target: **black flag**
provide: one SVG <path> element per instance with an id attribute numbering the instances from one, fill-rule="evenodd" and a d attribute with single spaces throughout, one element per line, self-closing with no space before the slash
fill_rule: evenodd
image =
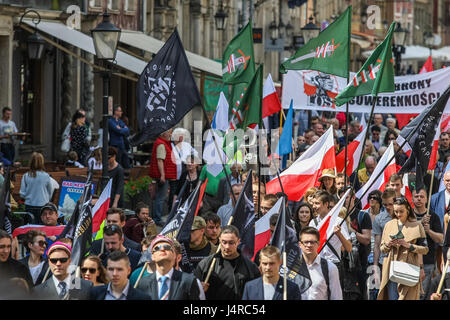
<path id="1" fill-rule="evenodd" d="M 276 226 L 271 238 L 270 244 L 278 248 L 282 252 L 286 251 L 287 261 L 287 279 L 297 284 L 302 294 L 312 285 L 312 282 L 308 271 L 305 267 L 305 264 L 301 264 L 302 254 L 298 242 L 295 230 L 290 226 L 291 225 L 286 209 L 285 199 L 282 197 L 277 201 L 281 201 L 281 212 L 278 218 Z M 283 277 L 284 275 L 283 265 L 280 269 L 280 273 Z"/>
<path id="2" fill-rule="evenodd" d="M 164 132 L 173 127 L 196 105 L 201 104 L 201 98 L 196 83 L 194 79 L 181 41 L 178 34 L 177 29 L 175 30 L 167 41 L 145 68 L 140 76 L 137 88 L 137 101 L 138 117 L 140 132 L 129 141 L 134 145 L 140 144 Z"/>
<path id="3" fill-rule="evenodd" d="M 417 190 L 423 187 L 423 177 L 427 170 L 430 160 L 433 141 L 446 105 L 450 95 L 450 87 L 448 87 L 441 97 L 424 110 L 414 119 L 405 126 L 401 131 L 398 139 L 398 143 L 401 144 L 406 140 L 412 150 L 411 155 L 398 173 L 405 173 L 411 171 L 415 166 L 416 176 L 416 190 Z"/>
<path id="4" fill-rule="evenodd" d="M 195 215 L 198 208 L 198 204 L 202 196 L 202 182 L 199 181 L 198 185 L 181 207 L 177 211 L 177 212 L 173 218 L 163 229 L 160 233 L 165 236 L 176 240 L 180 243 L 181 247 L 182 259 L 180 263 L 180 267 L 183 272 L 189 273 L 193 272 L 193 267 L 191 263 L 187 248 L 189 248 L 191 230 Z"/>
<path id="5" fill-rule="evenodd" d="M 232 213 L 233 219 L 231 225 L 234 225 L 239 231 L 241 244 L 239 248 L 242 254 L 250 260 L 254 255 L 255 237 L 255 214 L 252 187 L 252 170 L 250 170 L 247 176 L 247 179 L 237 201 Z"/>

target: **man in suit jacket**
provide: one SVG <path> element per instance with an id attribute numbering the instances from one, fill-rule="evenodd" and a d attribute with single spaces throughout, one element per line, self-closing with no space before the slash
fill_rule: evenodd
<path id="1" fill-rule="evenodd" d="M 439 217 L 441 221 L 442 227 L 444 227 L 444 217 L 448 204 L 449 206 L 450 198 L 450 171 L 446 171 L 448 172 L 445 172 L 443 180 L 444 180 L 445 190 L 443 190 L 439 192 L 432 195 L 430 203 L 430 210 L 436 213 Z"/>
<path id="2" fill-rule="evenodd" d="M 71 247 L 67 244 L 58 241 L 53 243 L 48 250 L 49 264 L 51 270 L 53 274 L 48 280 L 34 288 L 35 297 L 39 299 L 60 300 L 87 300 L 89 297 L 89 291 L 92 286 L 92 282 L 81 279 L 72 279 L 68 271 L 71 260 Z"/>
<path id="3" fill-rule="evenodd" d="M 263 276 L 245 283 L 245 286 L 242 300 L 284 300 L 284 278 L 279 275 L 279 270 L 282 262 L 280 252 L 278 248 L 273 246 L 267 246 L 260 250 L 260 269 Z M 301 294 L 298 286 L 294 283 L 288 280 L 287 283 L 287 300 L 301 300 Z"/>
<path id="4" fill-rule="evenodd" d="M 165 236 L 159 235 L 152 241 L 150 248 L 152 255 L 152 259 L 156 265 L 156 272 L 147 277 L 142 279 L 139 284 L 138 289 L 144 292 L 150 296 L 152 300 L 199 300 L 199 289 L 196 278 L 192 275 L 174 269 L 176 255 L 173 241 Z"/>
<path id="5" fill-rule="evenodd" d="M 112 281 L 107 285 L 93 287 L 90 292 L 90 300 L 151 300 L 150 296 L 147 295 L 139 290 L 134 289 L 130 284 L 128 277 L 131 272 L 130 260 L 125 252 L 115 251 L 108 255 L 106 272 L 108 278 Z"/>

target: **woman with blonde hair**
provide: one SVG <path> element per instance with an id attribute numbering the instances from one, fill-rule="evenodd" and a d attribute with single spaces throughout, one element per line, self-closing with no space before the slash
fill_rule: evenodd
<path id="1" fill-rule="evenodd" d="M 420 296 L 421 283 L 420 278 L 416 285 L 410 286 L 394 282 L 390 280 L 390 270 L 392 261 L 396 261 L 405 262 L 412 265 L 420 267 L 420 274 L 423 275 L 423 270 L 422 257 L 428 253 L 429 249 L 426 240 L 426 234 L 423 225 L 415 219 L 415 215 L 408 201 L 405 197 L 399 197 L 394 199 L 394 218 L 386 224 L 383 231 L 380 249 L 382 253 L 389 255 L 384 259 L 382 273 L 380 290 L 377 299 L 380 300 L 419 300 Z"/>
<path id="2" fill-rule="evenodd" d="M 25 210 L 33 215 L 36 223 L 43 224 L 40 218 L 41 214 L 41 209 L 46 203 L 50 202 L 53 193 L 53 189 L 50 176 L 49 174 L 45 172 L 44 161 L 44 156 L 40 153 L 34 152 L 31 156 L 30 170 L 22 176 L 20 191 L 20 195 L 25 201 Z"/>
<path id="3" fill-rule="evenodd" d="M 307 203 L 311 206 L 313 205 L 314 194 L 318 191 L 318 188 L 315 187 L 311 187 L 307 189 L 304 196 L 303 201 Z"/>
<path id="4" fill-rule="evenodd" d="M 81 274 L 83 279 L 92 282 L 93 286 L 97 286 L 106 284 L 109 282 L 106 275 L 106 271 L 99 257 L 95 255 L 90 255 L 84 259 L 81 268 Z"/>

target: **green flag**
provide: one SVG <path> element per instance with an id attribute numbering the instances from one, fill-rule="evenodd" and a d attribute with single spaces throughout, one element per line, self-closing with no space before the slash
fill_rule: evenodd
<path id="1" fill-rule="evenodd" d="M 262 111 L 263 77 L 263 67 L 264 66 L 260 65 L 257 70 L 253 78 L 249 84 L 247 89 L 244 94 L 243 97 L 238 106 L 233 106 L 233 115 L 230 124 L 230 129 L 235 129 L 239 128 L 246 129 L 250 125 L 257 124 L 261 127 L 262 120 L 261 119 Z"/>
<path id="2" fill-rule="evenodd" d="M 320 33 L 318 37 L 312 39 L 302 47 L 290 58 L 280 65 L 280 72 L 285 73 L 289 70 L 314 70 L 347 78 L 349 73 L 349 60 L 350 40 L 351 26 L 352 8 L 350 5 L 346 10 L 339 18 Z"/>
<path id="3" fill-rule="evenodd" d="M 216 111 L 217 106 L 220 94 L 220 92 L 224 92 L 225 96 L 227 96 L 228 89 L 228 85 L 224 85 L 223 81 L 219 81 L 216 79 L 207 77 L 204 82 L 204 102 L 205 102 L 204 106 L 206 111 Z"/>
<path id="4" fill-rule="evenodd" d="M 253 44 L 253 34 L 251 25 L 252 21 L 250 20 L 246 26 L 232 39 L 223 53 L 222 68 L 222 75 L 224 83 L 230 84 L 243 83 L 249 83 L 253 76 L 255 71 L 255 62 Z"/>
<path id="5" fill-rule="evenodd" d="M 376 97 L 381 92 L 395 92 L 394 75 L 394 68 L 392 54 L 392 48 L 391 43 L 395 22 L 393 22 L 384 41 L 377 47 L 359 71 L 355 74 L 353 78 L 347 85 L 342 92 L 335 97 L 335 104 L 339 106 L 344 104 L 352 99 L 356 96 L 371 94 Z"/>

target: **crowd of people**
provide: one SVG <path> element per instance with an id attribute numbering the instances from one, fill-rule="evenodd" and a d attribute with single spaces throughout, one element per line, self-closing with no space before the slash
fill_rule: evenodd
<path id="1" fill-rule="evenodd" d="M 197 152 L 190 144 L 187 130 L 179 128 L 162 133 L 153 144 L 148 174 L 152 179 L 149 191 L 153 199 L 152 203 L 138 203 L 132 216 L 127 216 L 123 208 L 124 170 L 132 166 L 127 156 L 129 129 L 121 118 L 122 110 L 117 106 L 109 123 L 108 170 L 113 181 L 110 205 L 100 239 L 94 240 L 79 267 L 80 278 L 75 286 L 71 281 L 73 277 L 71 266 L 73 239 L 50 236 L 40 229 L 32 229 L 20 237 L 20 244 L 27 252 L 21 255 L 18 238 L 0 229 L 0 284 L 12 290 L 0 289 L 1 298 L 122 300 L 283 300 L 286 292 L 288 300 L 449 300 L 448 291 L 437 292 L 444 268 L 449 241 L 447 231 L 450 190 L 450 171 L 447 167 L 450 151 L 449 133 L 441 132 L 436 168 L 424 178 L 425 188 L 416 189 L 414 173 L 402 176 L 394 172 L 382 190 L 372 190 L 368 196 L 368 207 L 363 209 L 355 194 L 372 176 L 379 160 L 392 140 L 396 151 L 396 164 L 402 167 L 408 156 L 400 150 L 396 140 L 400 132 L 394 115 L 375 114 L 369 128 L 369 136 L 359 168 L 349 177 L 328 168 L 322 171 L 316 186 L 311 186 L 299 202 L 287 201 L 287 207 L 301 254 L 299 264 L 310 280 L 308 288 L 302 288 L 288 278 L 286 284 L 281 271 L 282 255 L 279 248 L 268 244 L 251 259 L 241 253 L 242 234 L 229 222 L 249 174 L 250 167 L 244 159 L 231 161 L 218 175 L 213 175 L 201 161 Z M 346 121 L 344 113 L 300 113 L 296 124 L 294 156 L 288 166 L 320 138 L 329 127 L 333 125 L 336 154 L 345 149 L 346 135 L 351 143 L 361 131 L 361 113 Z M 21 179 L 20 196 L 38 224 L 52 228 L 63 223 L 58 217 L 57 208 L 51 201 L 53 184 L 44 167 L 42 154 L 34 153 L 30 162 L 30 170 Z M 159 234 L 167 222 L 167 217 L 184 186 L 187 194 L 192 194 L 199 182 L 208 179 L 202 203 L 192 224 L 190 243 L 186 247 L 174 239 Z M 82 111 L 77 111 L 66 131 L 71 140 L 72 163 L 77 166 L 90 164 L 94 169 L 101 168 L 101 149 L 89 149 L 89 131 Z M 276 194 L 266 193 L 265 182 L 277 175 L 260 180 L 252 173 L 255 220 L 263 218 L 285 194 L 280 192 Z M 318 253 L 323 240 L 317 227 L 344 195 L 348 194 L 343 208 L 334 222 L 334 234 Z M 419 278 L 407 285 L 392 276 L 397 264 L 392 262 L 404 262 L 420 270 Z M 190 272 L 181 269 L 182 259 L 188 256 L 192 267 Z M 270 231 L 274 232 L 279 214 L 270 216 Z M 404 192 L 406 186 L 411 192 L 411 198 Z M 445 275 L 444 289 L 450 279 Z M 98 197 L 94 197 L 91 206 L 95 205 Z"/>

